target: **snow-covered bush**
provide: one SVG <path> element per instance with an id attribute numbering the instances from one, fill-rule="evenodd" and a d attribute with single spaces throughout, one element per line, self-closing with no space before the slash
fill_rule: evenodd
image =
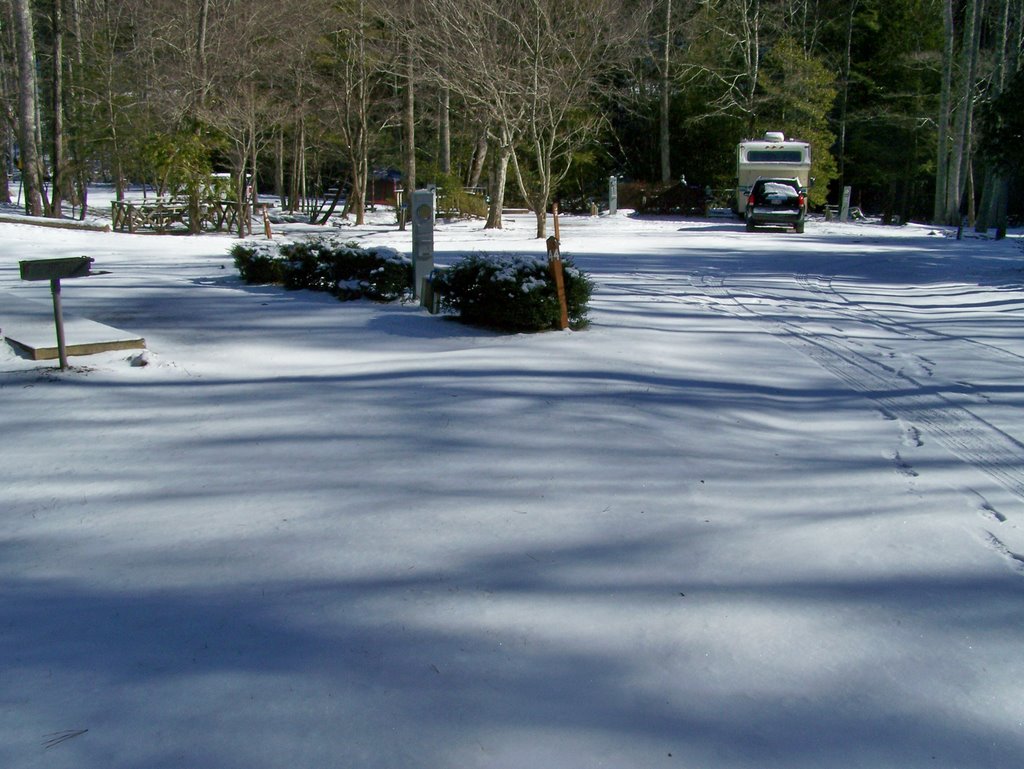
<path id="1" fill-rule="evenodd" d="M 251 284 L 284 283 L 284 261 L 276 257 L 276 248 L 261 244 L 243 244 L 239 243 L 232 248 L 231 253 L 234 259 L 234 263 L 244 281 Z"/>
<path id="2" fill-rule="evenodd" d="M 456 313 L 466 322 L 496 328 L 518 331 L 546 330 L 557 326 L 561 314 L 555 286 L 546 258 L 529 255 L 504 254 L 500 255 L 477 254 L 466 257 L 436 275 L 433 288 L 440 296 L 442 307 Z M 573 265 L 571 259 L 563 259 L 563 273 L 570 325 L 575 329 L 585 325 L 593 283 Z"/>
<path id="3" fill-rule="evenodd" d="M 412 283 L 412 264 L 410 259 L 387 247 L 365 248 L 333 238 L 318 238 L 310 240 L 279 245 L 263 244 L 237 244 L 231 252 L 242 279 L 249 283 L 279 283 L 290 289 L 308 289 L 328 292 L 342 299 L 368 298 L 380 301 L 390 301 L 400 298 L 409 291 Z"/>

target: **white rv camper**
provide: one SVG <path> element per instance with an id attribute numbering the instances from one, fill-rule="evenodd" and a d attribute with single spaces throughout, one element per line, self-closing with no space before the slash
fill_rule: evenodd
<path id="1" fill-rule="evenodd" d="M 734 211 L 742 216 L 752 184 L 760 177 L 793 178 L 799 179 L 801 190 L 805 195 L 810 181 L 811 158 L 809 142 L 786 140 L 782 132 L 766 132 L 762 139 L 741 141 L 737 147 L 737 185 Z"/>

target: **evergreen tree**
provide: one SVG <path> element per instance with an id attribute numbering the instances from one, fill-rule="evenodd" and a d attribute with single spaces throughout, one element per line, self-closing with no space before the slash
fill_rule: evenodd
<path id="1" fill-rule="evenodd" d="M 837 95 L 834 76 L 819 59 L 806 53 L 794 38 L 786 36 L 777 40 L 765 58 L 764 74 L 761 81 L 762 95 L 758 118 L 758 128 L 765 130 L 782 130 L 787 136 L 809 142 L 812 148 L 812 164 L 811 177 L 814 181 L 809 192 L 809 202 L 813 207 L 825 204 L 829 185 L 838 175 L 836 162 L 830 150 L 836 138 L 830 129 L 828 119 Z"/>

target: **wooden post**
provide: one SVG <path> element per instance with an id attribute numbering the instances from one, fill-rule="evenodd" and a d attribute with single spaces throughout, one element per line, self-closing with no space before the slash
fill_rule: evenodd
<path id="1" fill-rule="evenodd" d="M 563 266 L 560 257 L 556 254 L 549 259 L 549 269 L 554 280 L 560 307 L 560 315 L 558 323 L 558 328 L 563 331 L 569 327 L 566 296 L 564 282 Z"/>
<path id="2" fill-rule="evenodd" d="M 53 306 L 60 370 L 65 372 L 68 368 L 68 360 L 66 347 L 61 298 L 61 286 L 59 278 L 54 278 L 50 280 Z"/>
<path id="3" fill-rule="evenodd" d="M 268 205 L 264 203 L 261 207 L 265 236 L 268 240 L 272 240 L 273 238 L 268 212 Z"/>
<path id="4" fill-rule="evenodd" d="M 569 327 L 567 304 L 564 282 L 563 266 L 560 257 L 560 233 L 557 202 L 552 204 L 555 246 L 553 250 L 549 249 L 549 267 L 555 286 L 560 308 L 560 315 L 558 327 L 562 331 Z"/>

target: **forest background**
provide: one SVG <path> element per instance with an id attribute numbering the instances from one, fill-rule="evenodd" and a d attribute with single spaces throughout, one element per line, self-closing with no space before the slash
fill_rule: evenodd
<path id="1" fill-rule="evenodd" d="M 774 130 L 813 144 L 811 207 L 837 202 L 844 185 L 853 188 L 854 203 L 889 220 L 1004 227 L 1022 215 L 1019 178 L 1024 162 L 1023 76 L 1024 0 L 530 0 L 520 3 L 482 0 L 0 0 L 1 202 L 16 203 L 35 216 L 85 215 L 89 183 L 112 182 L 121 200 L 129 183 L 147 183 L 155 193 L 195 192 L 213 172 L 228 172 L 242 194 L 275 193 L 290 210 L 310 212 L 329 189 L 360 223 L 365 206 L 389 187 L 410 190 L 429 183 L 462 196 L 461 209 L 478 208 L 488 227 L 501 227 L 501 209 L 513 203 L 536 211 L 540 236 L 551 202 L 582 210 L 605 196 L 609 175 L 652 195 L 679 184 L 721 192 L 734 185 L 736 142 Z"/>

